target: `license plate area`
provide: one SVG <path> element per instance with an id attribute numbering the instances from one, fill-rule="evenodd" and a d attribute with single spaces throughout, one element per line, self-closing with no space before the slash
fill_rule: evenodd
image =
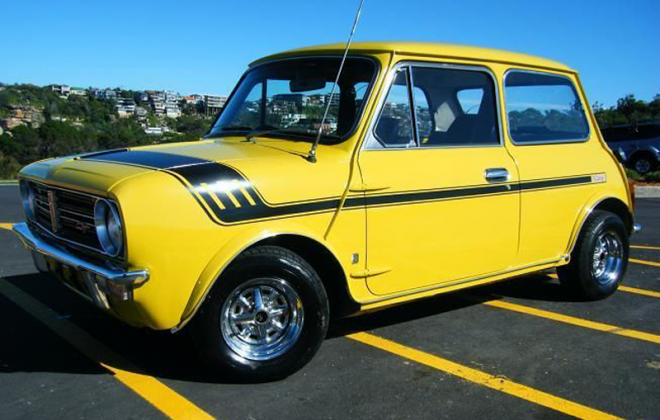
<path id="1" fill-rule="evenodd" d="M 106 294 L 100 287 L 99 282 L 104 280 L 99 278 L 93 273 L 75 269 L 72 267 L 50 258 L 45 258 L 49 271 L 54 274 L 67 286 L 74 291 L 88 300 L 92 301 L 97 306 L 103 309 L 110 309 L 108 298 Z"/>

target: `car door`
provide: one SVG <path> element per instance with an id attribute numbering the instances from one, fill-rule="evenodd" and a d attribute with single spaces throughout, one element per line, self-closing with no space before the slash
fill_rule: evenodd
<path id="1" fill-rule="evenodd" d="M 502 145 L 500 125 L 498 120 L 497 91 L 494 78 L 487 69 L 424 63 L 401 63 L 395 69 L 389 91 L 359 156 L 359 163 L 367 207 L 367 270 L 364 274 L 369 289 L 374 294 L 383 295 L 464 282 L 506 269 L 511 266 L 517 251 L 519 223 L 519 195 L 517 191 L 517 171 L 515 163 Z"/>

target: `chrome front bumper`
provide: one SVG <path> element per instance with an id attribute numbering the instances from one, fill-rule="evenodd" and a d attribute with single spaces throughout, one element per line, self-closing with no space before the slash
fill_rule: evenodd
<path id="1" fill-rule="evenodd" d="M 149 280 L 149 272 L 145 269 L 126 271 L 110 265 L 102 265 L 83 259 L 56 245 L 45 241 L 38 235 L 33 232 L 26 223 L 18 223 L 13 226 L 13 230 L 21 240 L 26 249 L 31 250 L 36 267 L 43 272 L 53 271 L 47 261 L 54 261 L 68 268 L 77 271 L 81 274 L 84 291 L 78 289 L 69 284 L 74 290 L 89 298 L 99 307 L 103 309 L 110 309 L 108 297 L 122 301 L 133 300 L 133 289 L 140 287 Z"/>

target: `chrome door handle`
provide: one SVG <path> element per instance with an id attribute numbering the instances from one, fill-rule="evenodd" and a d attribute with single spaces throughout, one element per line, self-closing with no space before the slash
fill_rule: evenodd
<path id="1" fill-rule="evenodd" d="M 509 172 L 504 168 L 490 168 L 485 170 L 485 178 L 489 183 L 507 182 L 509 179 Z"/>

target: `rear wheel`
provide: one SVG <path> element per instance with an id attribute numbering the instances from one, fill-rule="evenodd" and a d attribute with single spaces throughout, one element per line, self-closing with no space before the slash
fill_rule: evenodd
<path id="1" fill-rule="evenodd" d="M 654 171 L 657 165 L 651 156 L 645 154 L 640 156 L 635 157 L 632 162 L 632 166 L 635 171 L 643 175 L 648 173 Z"/>
<path id="2" fill-rule="evenodd" d="M 288 376 L 304 366 L 318 350 L 327 332 L 329 316 L 328 300 L 323 284 L 313 268 L 298 255 L 284 248 L 273 246 L 261 246 L 247 251 L 233 262 L 213 288 L 193 322 L 192 337 L 203 360 L 213 369 L 236 375 L 247 380 L 269 380 Z"/>
<path id="3" fill-rule="evenodd" d="M 584 225 L 572 254 L 569 265 L 561 267 L 557 270 L 561 284 L 575 296 L 583 299 L 592 300 L 602 299 L 614 293 L 623 279 L 627 268 L 629 249 L 628 232 L 620 217 L 610 212 L 595 210 Z"/>

